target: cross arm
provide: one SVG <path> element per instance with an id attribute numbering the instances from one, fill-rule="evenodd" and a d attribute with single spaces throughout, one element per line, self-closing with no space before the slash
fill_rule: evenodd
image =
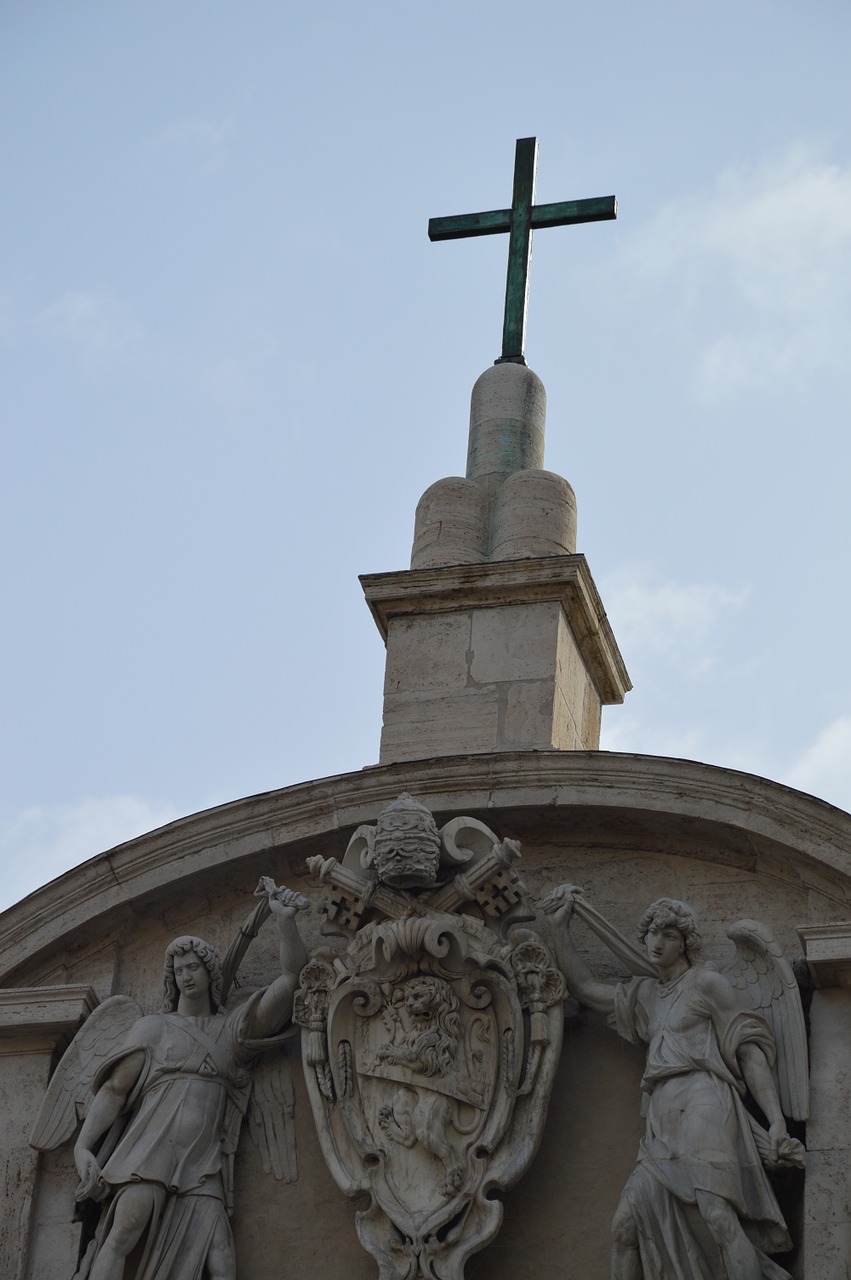
<path id="1" fill-rule="evenodd" d="M 611 220 L 617 218 L 617 201 L 615 195 L 532 206 L 530 219 L 532 230 L 557 226 Z M 444 240 L 510 232 L 512 212 L 509 208 L 463 215 L 431 218 L 428 224 L 429 239 L 433 242 Z"/>
<path id="2" fill-rule="evenodd" d="M 617 219 L 617 201 L 615 196 L 609 196 L 533 206 L 531 210 L 531 225 L 533 229 Z"/>
<path id="3" fill-rule="evenodd" d="M 428 224 L 428 235 L 431 242 L 460 238 L 509 232 L 511 227 L 511 209 L 504 209 L 463 215 L 431 218 Z"/>

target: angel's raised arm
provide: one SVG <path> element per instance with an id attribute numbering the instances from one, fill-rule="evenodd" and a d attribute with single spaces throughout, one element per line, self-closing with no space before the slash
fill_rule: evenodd
<path id="1" fill-rule="evenodd" d="M 271 1036 L 280 1031 L 291 1015 L 294 995 L 301 970 L 307 962 L 307 953 L 295 922 L 296 912 L 310 905 L 303 896 L 293 891 L 275 886 L 273 881 L 264 876 L 261 886 L 268 895 L 268 903 L 277 925 L 279 938 L 279 957 L 282 973 L 266 989 L 258 1003 L 253 1015 L 254 1031 L 259 1037 Z"/>
<path id="2" fill-rule="evenodd" d="M 615 985 L 603 982 L 596 979 L 579 953 L 570 934 L 570 927 L 576 895 L 579 891 L 575 886 L 563 885 L 551 891 L 542 904 L 542 908 L 551 918 L 553 925 L 553 938 L 556 958 L 571 994 L 588 1007 L 606 1014 L 614 1013 L 615 1005 Z"/>

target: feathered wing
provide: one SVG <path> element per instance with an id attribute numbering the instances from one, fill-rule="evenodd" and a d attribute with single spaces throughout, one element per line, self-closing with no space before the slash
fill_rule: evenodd
<path id="1" fill-rule="evenodd" d="M 722 971 L 750 1008 L 765 1017 L 773 1032 L 777 1049 L 777 1058 L 774 1070 L 782 1110 L 785 1116 L 797 1120 L 807 1120 L 809 1099 L 807 1037 L 799 989 L 791 967 L 769 929 L 765 925 L 750 919 L 742 919 L 726 930 L 736 948 L 735 960 Z"/>
<path id="2" fill-rule="evenodd" d="M 91 1096 L 91 1085 L 100 1066 L 114 1053 L 129 1030 L 143 1014 L 135 1000 L 121 995 L 108 998 L 95 1008 L 79 1030 L 60 1061 L 50 1081 L 30 1137 L 30 1144 L 38 1150 L 52 1150 L 70 1140 L 86 1113 Z"/>
<path id="3" fill-rule="evenodd" d="M 279 1052 L 263 1054 L 254 1071 L 254 1083 L 248 1108 L 248 1126 L 252 1139 L 259 1150 L 264 1171 L 273 1174 L 277 1180 L 292 1183 L 296 1181 L 298 1173 L 295 1119 L 295 1094 L 293 1076 L 294 1062 L 292 1058 Z"/>

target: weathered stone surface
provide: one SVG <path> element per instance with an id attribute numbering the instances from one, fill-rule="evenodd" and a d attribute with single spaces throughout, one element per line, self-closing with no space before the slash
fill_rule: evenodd
<path id="1" fill-rule="evenodd" d="M 410 574 L 363 578 L 368 600 L 388 645 L 381 761 L 424 757 L 422 727 L 435 751 L 488 751 L 502 749 L 595 749 L 599 744 L 599 707 L 588 709 L 589 696 L 603 702 L 620 701 L 630 685 L 593 584 L 576 559 L 576 499 L 565 479 L 542 469 L 546 399 L 540 379 L 523 365 L 507 363 L 488 369 L 477 382 L 472 397 L 467 477 L 449 477 L 429 487 L 418 504 Z M 422 705 L 406 696 L 427 687 L 444 694 L 458 687 L 458 666 L 463 664 L 467 684 L 493 686 L 488 715 L 465 698 Z M 424 625 L 434 611 L 448 612 L 471 628 L 470 640 L 450 653 L 449 628 Z M 564 624 L 577 638 L 570 641 L 580 658 L 580 668 L 566 675 Z M 489 564 L 494 571 L 472 576 L 457 570 Z M 525 680 L 547 681 L 547 689 L 522 688 Z M 443 580 L 413 572 L 428 569 L 445 571 Z M 553 591 L 554 572 L 563 575 L 562 589 Z M 396 604 L 409 621 L 400 627 Z M 442 673 L 449 677 L 442 691 L 439 684 Z"/>
<path id="2" fill-rule="evenodd" d="M 491 493 L 504 477 L 525 469 L 543 467 L 546 412 L 546 393 L 540 379 L 526 366 L 506 362 L 487 369 L 475 383 L 471 398 L 470 426 L 467 465 L 467 477 L 479 480 Z"/>
<path id="3" fill-rule="evenodd" d="M 851 987 L 851 921 L 840 921 L 810 926 L 803 926 L 799 931 L 809 971 L 816 987 Z"/>
<path id="4" fill-rule="evenodd" d="M 722 968 L 701 963 L 702 935 L 692 907 L 667 895 L 647 906 L 637 925 L 642 954 L 590 905 L 576 885 L 555 888 L 541 906 L 554 918 L 556 957 L 572 994 L 605 1016 L 612 1027 L 629 1043 L 647 1043 L 643 1107 L 648 1119 L 639 1158 L 623 1190 L 612 1222 L 612 1275 L 647 1280 L 702 1280 L 709 1274 L 731 1280 L 768 1275 L 789 1280 L 789 1274 L 767 1256 L 791 1252 L 793 1242 L 767 1173 L 785 1167 L 803 1170 L 805 1153 L 801 1142 L 789 1132 L 789 1121 L 806 1121 L 809 1109 L 806 1027 L 798 985 L 769 928 L 744 918 L 726 930 L 737 949 Z M 579 954 L 570 925 L 579 917 L 633 975 L 628 984 L 600 981 Z M 766 1118 L 760 1124 L 741 1103 L 747 1091 Z"/>
<path id="5" fill-rule="evenodd" d="M 488 558 L 489 544 L 488 511 L 489 500 L 485 489 L 472 480 L 460 477 L 448 477 L 438 481 L 427 489 L 417 504 L 411 562 L 411 568 L 423 569 L 450 565 L 479 563 Z"/>
<path id="6" fill-rule="evenodd" d="M 491 527 L 491 560 L 498 561 L 519 558 L 573 554 L 576 550 L 577 521 L 576 500 L 572 487 L 562 476 L 543 470 L 525 470 L 508 477 L 499 488 L 493 500 Z"/>
<path id="7" fill-rule="evenodd" d="M 631 684 L 583 556 L 560 557 L 365 577 L 361 580 L 376 622 L 387 644 L 382 762 L 462 752 L 525 749 L 595 749 L 599 744 L 600 705 L 621 701 Z M 522 690 L 525 681 L 548 687 Z"/>
<path id="8" fill-rule="evenodd" d="M 804 1203 L 804 1274 L 806 1278 L 842 1276 L 851 1270 L 851 1054 L 851 991 L 844 987 L 814 991 L 810 1012 L 811 1114 L 807 1129 L 808 1156 Z"/>
<path id="9" fill-rule="evenodd" d="M 158 973 L 164 944 L 186 928 L 225 947 L 246 915 L 245 890 L 266 870 L 315 899 L 304 864 L 306 856 L 334 856 L 357 829 L 406 788 L 420 796 L 443 822 L 459 812 L 478 818 L 501 836 L 516 836 L 523 846 L 523 876 L 534 901 L 556 882 L 573 880 L 626 935 L 632 929 L 636 904 L 667 894 L 690 900 L 700 914 L 709 959 L 724 958 L 726 923 L 748 913 L 770 924 L 787 956 L 798 953 L 797 928 L 851 919 L 851 817 L 822 802 L 761 778 L 690 762 L 606 753 L 552 751 L 480 754 L 379 767 L 256 796 L 181 820 L 92 860 L 0 916 L 0 976 L 6 985 L 39 993 L 63 974 L 86 986 L 86 966 L 104 982 L 106 955 L 115 969 L 112 989 L 128 993 L 147 1011 L 159 1006 Z M 507 1193 L 504 1228 L 468 1274 L 515 1280 L 533 1250 L 540 1280 L 562 1280 L 566 1259 L 587 1280 L 608 1280 L 608 1226 L 640 1138 L 641 1048 L 620 1043 L 593 1014 L 573 1012 L 566 1025 L 567 1036 L 539 1156 L 518 1188 Z M 298 1059 L 292 1056 L 299 1177 L 292 1185 L 269 1179 L 251 1142 L 238 1149 L 233 1229 L 240 1266 L 257 1280 L 279 1280 L 282 1257 L 290 1280 L 369 1280 L 376 1270 L 366 1252 L 351 1249 L 355 1208 L 340 1195 L 318 1151 Z M 1 1272 L 21 1280 L 67 1280 L 73 1269 L 76 1233 L 72 1170 L 50 1155 L 21 1154 L 51 1065 L 47 1046 L 32 1060 L 0 1055 L 0 1088 L 16 1112 L 3 1150 L 16 1186 L 28 1187 L 24 1157 L 37 1175 L 24 1269 Z M 842 1213 L 848 1147 L 838 1114 L 827 1109 L 823 1123 L 838 1147 L 814 1145 L 810 1244 L 826 1222 L 830 1232 L 805 1274 L 797 1260 L 786 1267 L 799 1280 L 833 1280 L 841 1239 L 829 1225 Z M 262 931 L 247 956 L 245 982 L 262 987 L 276 972 L 275 942 Z M 587 962 L 603 977 L 619 976 L 618 964 L 595 939 L 582 937 L 579 947 Z M 838 1069 L 819 1034 L 811 1042 L 814 1078 Z M 306 929 L 310 949 L 322 944 L 317 924 Z M 842 1028 L 834 1043 L 846 1053 Z"/>
<path id="10" fill-rule="evenodd" d="M 428 692 L 447 695 L 468 688 L 469 652 L 471 644 L 471 617 L 469 613 L 460 612 L 392 619 L 388 636 L 388 658 L 385 670 L 385 695 Z"/>
<path id="11" fill-rule="evenodd" d="M 545 940 L 525 923 L 535 917 L 514 864 L 521 854 L 514 840 L 501 841 L 483 822 L 458 815 L 439 829 L 428 809 L 405 792 L 379 813 L 377 824 L 358 827 L 341 862 L 316 856 L 308 863 L 326 887 L 327 930 L 350 939 L 344 954 L 315 953 L 303 972 L 293 1014 L 301 1026 L 305 1074 L 323 1154 L 340 1188 L 349 1195 L 369 1194 L 370 1208 L 356 1217 L 361 1243 L 376 1257 L 383 1280 L 463 1279 L 466 1261 L 494 1238 L 502 1220 L 502 1205 L 493 1192 L 510 1187 L 524 1174 L 539 1144 L 562 1037 L 564 985 Z"/>

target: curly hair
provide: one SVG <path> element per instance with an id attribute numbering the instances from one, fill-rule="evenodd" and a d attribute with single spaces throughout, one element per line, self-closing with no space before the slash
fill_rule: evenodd
<path id="1" fill-rule="evenodd" d="M 682 935 L 687 960 L 698 953 L 703 945 L 695 914 L 691 907 L 682 901 L 670 898 L 661 898 L 650 905 L 639 921 L 637 931 L 640 942 L 644 943 L 647 934 L 651 928 L 663 929 L 675 927 Z"/>
<path id="2" fill-rule="evenodd" d="M 175 957 L 194 952 L 203 963 L 210 977 L 210 996 L 213 1013 L 220 1007 L 222 999 L 222 961 L 216 949 L 210 944 L 196 936 L 182 935 L 171 942 L 165 951 L 163 981 L 163 1012 L 174 1012 L 177 1008 L 179 993 L 174 972 Z"/>

